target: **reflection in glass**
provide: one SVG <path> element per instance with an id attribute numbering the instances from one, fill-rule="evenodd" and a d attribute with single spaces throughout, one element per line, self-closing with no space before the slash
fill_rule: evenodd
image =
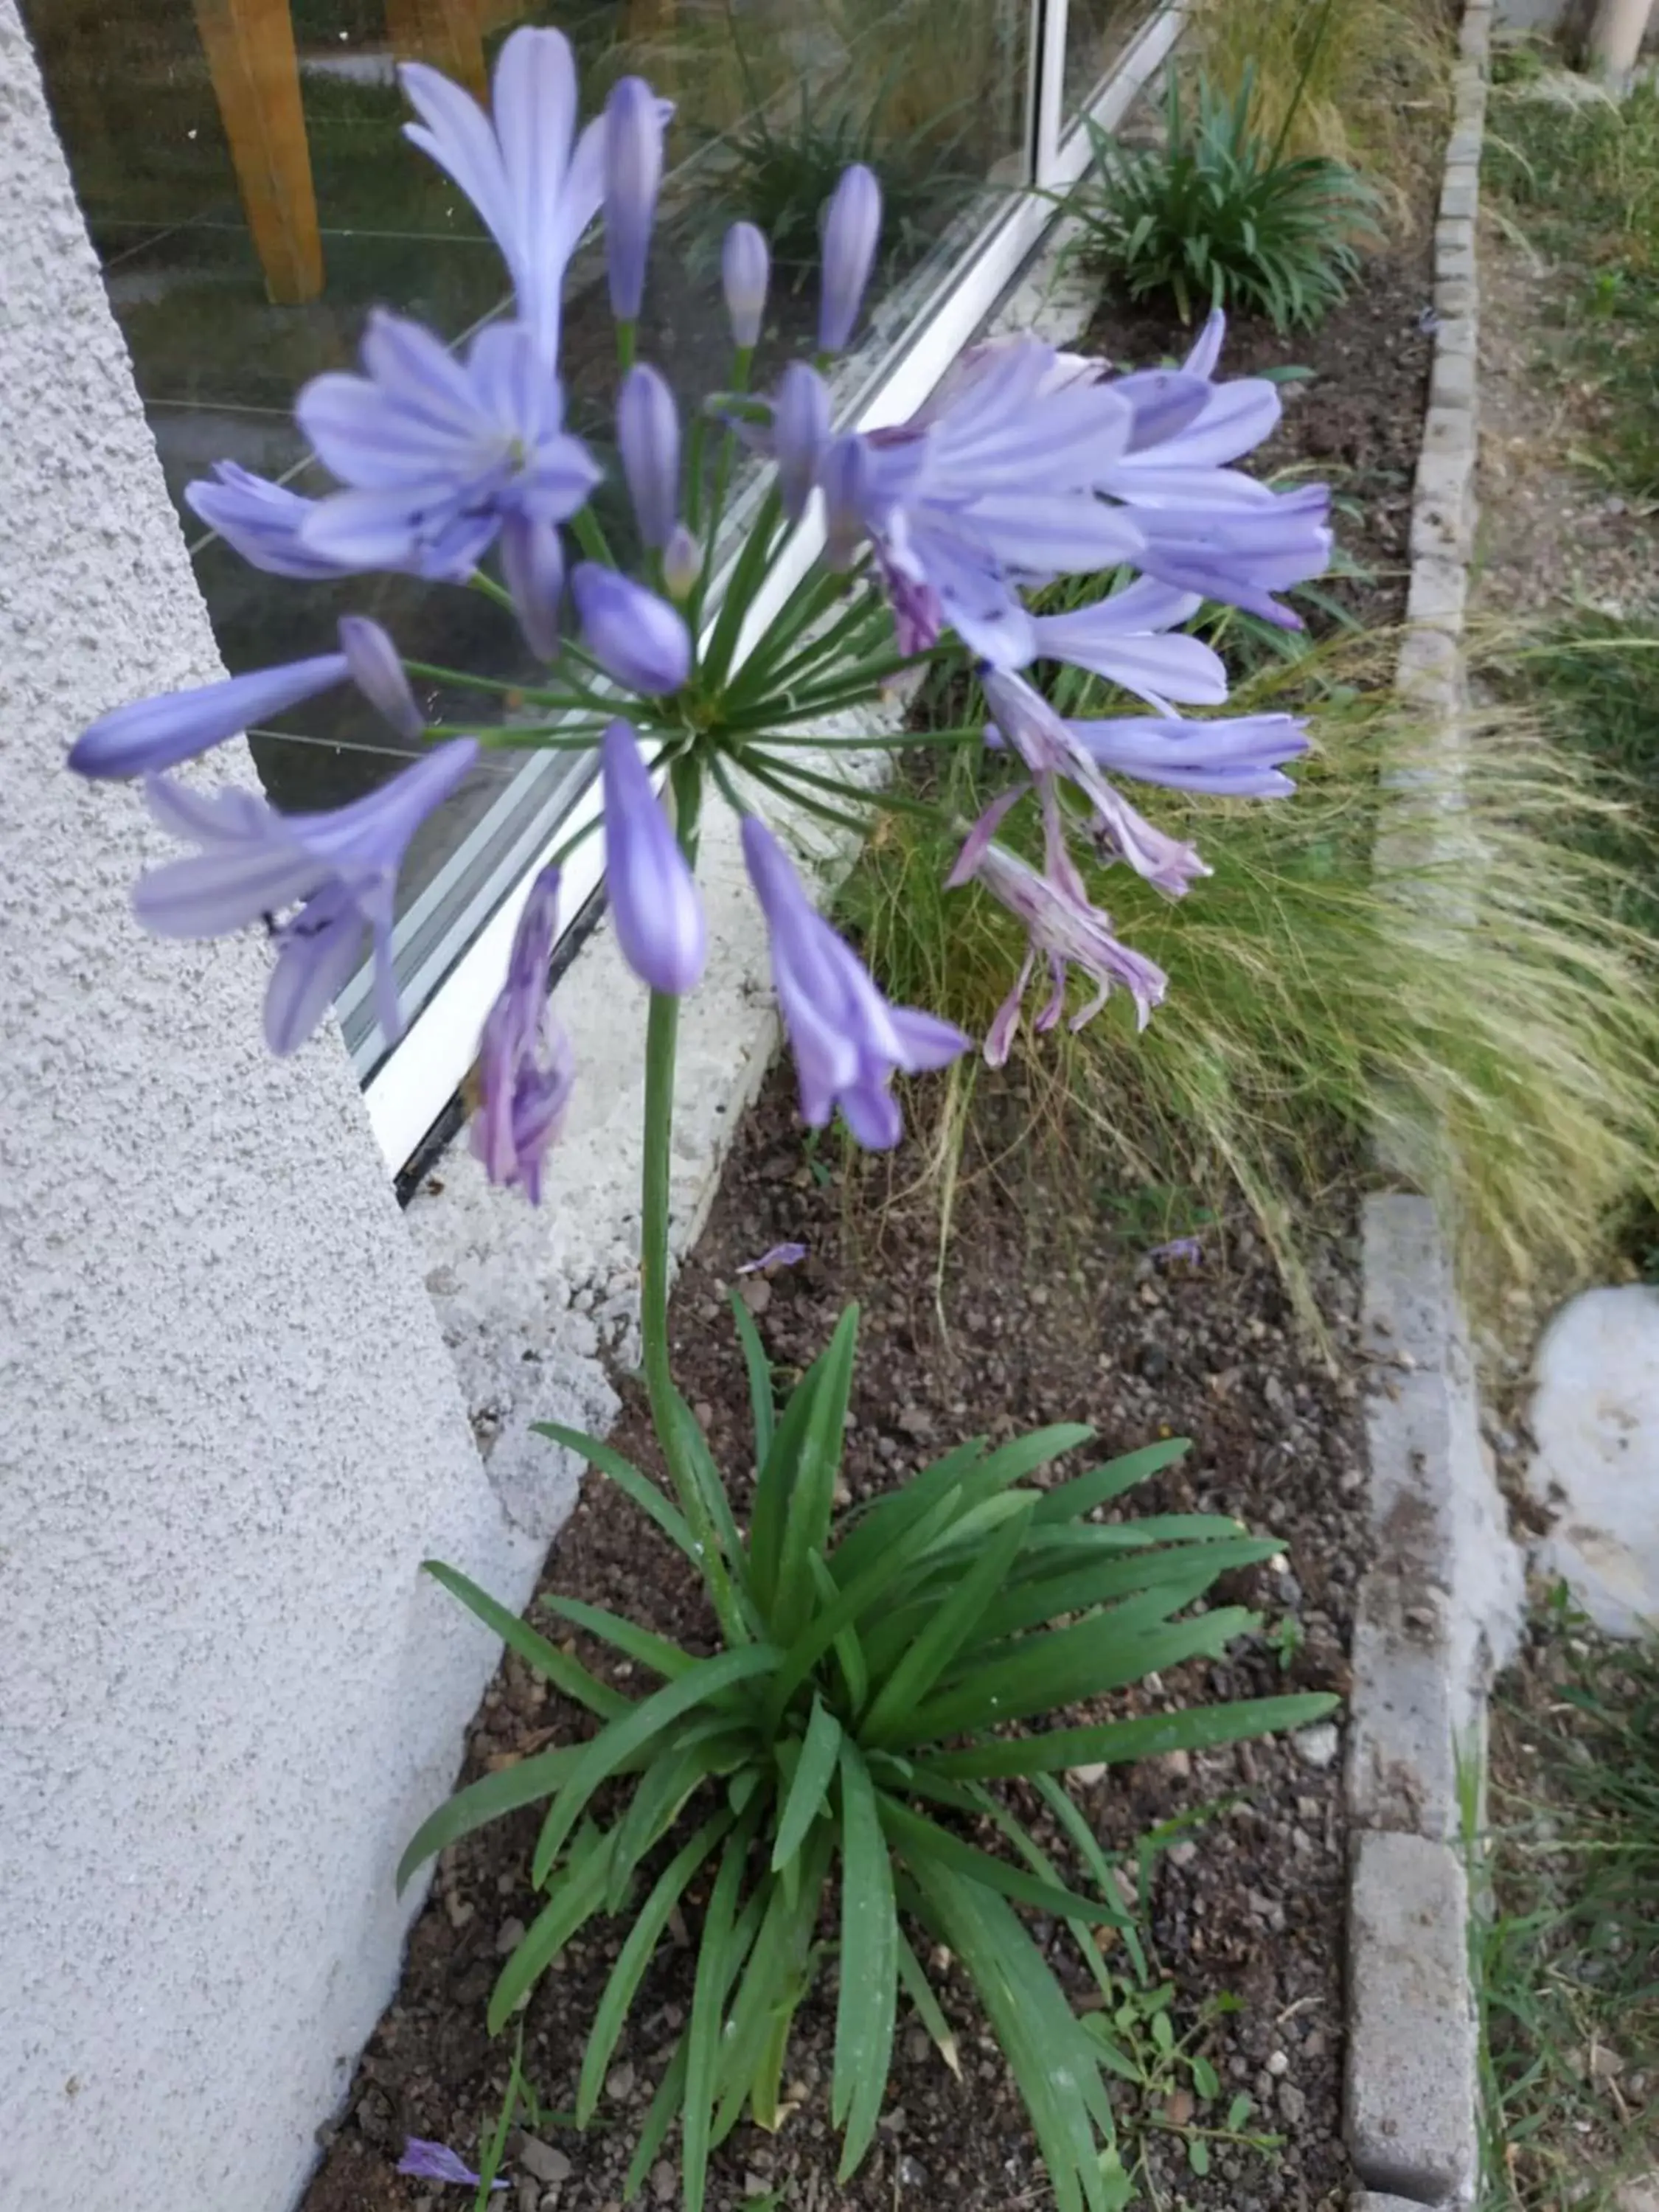
<path id="1" fill-rule="evenodd" d="M 1063 100 L 1065 118 L 1068 121 L 1087 106 L 1109 70 L 1120 58 L 1135 34 L 1157 11 L 1162 0 L 1069 0 Z"/>
<path id="2" fill-rule="evenodd" d="M 817 307 L 810 280 L 822 204 L 848 161 L 866 160 L 880 175 L 889 212 L 866 349 L 872 362 L 904 328 L 917 299 L 1023 175 L 1030 0 L 578 0 L 555 9 L 504 0 L 204 0 L 164 11 L 129 0 L 25 0 L 49 95 L 227 664 L 234 672 L 326 648 L 339 612 L 371 612 L 424 662 L 483 668 L 509 684 L 535 672 L 513 622 L 477 593 L 392 575 L 274 588 L 182 508 L 182 487 L 221 458 L 312 491 L 324 487 L 291 419 L 295 389 L 321 370 L 351 367 L 367 309 L 384 303 L 459 342 L 502 305 L 507 286 L 496 252 L 458 189 L 404 139 L 396 62 L 419 57 L 482 92 L 495 46 L 519 21 L 556 22 L 574 46 L 587 113 L 622 74 L 641 74 L 677 104 L 639 346 L 689 400 L 727 381 L 731 346 L 718 276 L 723 230 L 741 216 L 769 234 L 775 273 L 754 374 L 763 382 L 787 353 L 810 347 Z M 584 770 L 558 760 L 495 753 L 434 822 L 405 870 L 400 894 L 432 988 L 434 933 L 466 918 L 471 885 L 501 896 L 503 857 L 520 848 L 526 819 L 550 824 Z M 252 738 L 258 770 L 276 805 L 290 810 L 336 805 L 370 789 L 402 763 L 399 744 L 347 689 Z M 590 246 L 570 271 L 561 358 L 570 427 L 590 441 L 611 478 L 594 504 L 614 543 L 630 528 L 614 469 L 611 413 L 617 369 L 601 253 Z M 420 688 L 433 720 L 452 721 L 463 708 L 431 684 Z M 347 1024 L 359 1047 L 371 1036 L 368 1013 Z"/>

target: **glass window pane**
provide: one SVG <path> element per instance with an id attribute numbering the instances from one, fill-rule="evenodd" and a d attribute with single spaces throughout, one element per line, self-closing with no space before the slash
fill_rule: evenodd
<path id="1" fill-rule="evenodd" d="M 884 249 L 860 344 L 871 372 L 1024 173 L 1030 0 L 594 0 L 523 9 L 513 0 L 203 0 L 165 10 L 127 0 L 24 0 L 51 101 L 227 664 L 237 671 L 328 648 L 333 620 L 348 610 L 373 613 L 420 660 L 526 683 L 538 669 L 510 619 L 477 592 L 389 575 L 300 585 L 252 571 L 183 507 L 183 486 L 222 459 L 313 493 L 328 488 L 291 419 L 295 392 L 312 374 L 352 366 L 367 311 L 385 304 L 459 343 L 506 303 L 507 284 L 497 252 L 461 191 L 405 138 L 397 60 L 420 57 L 481 92 L 499 43 L 520 21 L 557 24 L 576 52 L 586 116 L 622 74 L 641 73 L 677 104 L 639 347 L 691 402 L 729 381 L 732 358 L 718 276 L 723 228 L 743 216 L 771 236 L 776 274 L 755 375 L 761 382 L 815 342 L 818 210 L 843 166 L 861 158 L 882 177 L 887 209 Z M 400 968 L 436 980 L 435 945 L 455 956 L 502 890 L 501 857 L 522 846 L 525 820 L 552 823 L 588 773 L 584 757 L 495 752 L 426 830 L 400 884 Z M 409 749 L 345 690 L 252 734 L 253 759 L 273 802 L 286 809 L 318 809 L 357 797 L 402 766 Z M 561 358 L 571 423 L 609 466 L 616 355 L 601 249 L 591 240 L 570 270 Z M 434 721 L 499 721 L 511 701 L 419 685 Z M 612 469 L 595 502 L 613 543 L 629 535 Z M 362 1066 L 373 1058 L 372 1015 L 347 1021 Z"/>
<path id="2" fill-rule="evenodd" d="M 1067 121 L 1088 105 L 1108 72 L 1116 63 L 1140 28 L 1158 12 L 1164 0 L 1068 0 L 1064 103 Z"/>

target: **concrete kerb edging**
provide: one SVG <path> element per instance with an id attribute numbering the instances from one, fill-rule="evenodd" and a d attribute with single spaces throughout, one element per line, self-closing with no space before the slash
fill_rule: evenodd
<path id="1" fill-rule="evenodd" d="M 1359 2189 L 1351 2212 L 1470 2204 L 1478 2184 L 1477 2039 L 1468 1961 L 1467 1881 L 1461 1849 L 1461 1767 L 1483 1760 L 1485 1688 L 1516 1632 L 1522 1577 L 1480 1431 L 1475 1381 L 1446 1237 L 1433 1199 L 1401 1188 L 1368 1197 L 1363 1212 L 1362 1346 L 1376 1381 L 1366 1410 L 1375 1563 L 1361 1586 L 1355 1626 L 1345 1778 L 1351 1832 L 1345 2136 Z M 1476 228 L 1493 0 L 1468 0 L 1452 76 L 1455 106 L 1434 239 L 1435 353 L 1412 513 L 1407 631 L 1396 671 L 1396 696 L 1437 734 L 1442 768 L 1428 783 L 1402 771 L 1377 845 L 1377 870 L 1448 854 L 1459 839 L 1457 788 L 1467 697 L 1462 635 L 1475 517 L 1479 303 Z M 1385 1157 L 1382 1164 L 1409 1182 L 1409 1162 Z"/>

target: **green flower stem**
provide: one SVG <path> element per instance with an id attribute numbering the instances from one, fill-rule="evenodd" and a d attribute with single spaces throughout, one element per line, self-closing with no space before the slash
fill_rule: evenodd
<path id="1" fill-rule="evenodd" d="M 617 358 L 620 369 L 624 374 L 633 367 L 635 357 L 637 326 L 634 319 L 618 320 L 616 326 Z"/>
<path id="2" fill-rule="evenodd" d="M 981 724 L 936 731 L 908 731 L 894 735 L 853 736 L 792 730 L 787 734 L 754 742 L 817 750 L 905 750 L 918 747 L 984 742 L 985 731 Z"/>
<path id="3" fill-rule="evenodd" d="M 743 762 L 744 772 L 791 806 L 800 808 L 835 827 L 862 839 L 869 832 L 869 822 L 831 807 L 799 787 L 756 764 L 751 758 Z"/>
<path id="4" fill-rule="evenodd" d="M 680 1424 L 685 1414 L 672 1379 L 668 1322 L 670 1200 L 672 1118 L 679 1006 L 678 996 L 653 990 L 650 996 L 647 1033 L 641 1200 L 641 1335 L 644 1375 L 656 1431 L 683 1510 L 692 1530 L 710 1598 L 728 1645 L 750 1641 L 708 1510 L 682 1442 Z M 695 866 L 700 799 L 700 780 L 694 770 L 673 778 L 679 841 L 690 863 Z"/>
<path id="5" fill-rule="evenodd" d="M 868 702 L 872 693 L 896 676 L 929 664 L 939 655 L 939 647 L 914 655 L 874 660 L 846 671 L 830 686 L 800 694 L 775 696 L 729 718 L 724 726 L 734 732 L 759 731 L 769 725 L 797 721 L 842 711 Z"/>
<path id="6" fill-rule="evenodd" d="M 409 674 L 458 688 L 515 698 L 557 711 L 586 711 L 608 714 L 613 711 L 611 702 L 583 690 L 559 691 L 501 679 L 494 679 L 410 659 L 403 663 Z"/>
<path id="7" fill-rule="evenodd" d="M 810 770 L 792 758 L 777 759 L 769 753 L 759 757 L 774 776 L 840 799 L 868 806 L 875 811 L 905 812 L 937 823 L 940 818 L 939 809 L 931 802 L 903 793 L 895 793 L 884 787 L 869 789 Z M 754 755 L 744 755 L 742 763 L 754 773 Z"/>
<path id="8" fill-rule="evenodd" d="M 860 598 L 825 631 L 797 651 L 788 651 L 793 637 L 775 642 L 779 627 L 787 619 L 793 634 L 833 605 L 842 580 L 830 574 L 796 617 L 786 607 L 726 692 L 732 705 L 738 707 L 763 690 L 774 694 L 787 690 L 839 656 L 866 628 L 872 630 L 885 612 L 879 604 L 866 595 Z"/>
<path id="9" fill-rule="evenodd" d="M 499 606 L 516 616 L 516 610 L 510 593 L 496 580 L 481 569 L 475 569 L 468 580 L 469 586 Z"/>
<path id="10" fill-rule="evenodd" d="M 742 623 L 770 567 L 775 538 L 782 512 L 780 495 L 775 484 L 764 499 L 733 569 L 704 658 L 704 674 L 709 688 L 718 692 L 729 675 Z"/>
<path id="11" fill-rule="evenodd" d="M 503 725 L 481 730 L 473 723 L 427 726 L 422 735 L 428 741 L 465 736 L 475 737 L 482 745 L 489 750 L 526 749 L 530 750 L 580 750 L 596 747 L 602 732 L 599 724 L 582 732 L 573 732 L 563 724 L 526 726 Z"/>

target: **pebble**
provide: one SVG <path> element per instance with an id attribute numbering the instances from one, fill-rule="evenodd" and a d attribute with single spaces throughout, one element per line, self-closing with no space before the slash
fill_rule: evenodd
<path id="1" fill-rule="evenodd" d="M 1304 1765 L 1316 1771 L 1322 1771 L 1330 1767 L 1337 1758 L 1340 1741 L 1339 1730 L 1334 1723 L 1321 1723 L 1295 1733 L 1291 1739 L 1292 1748 Z"/>
<path id="2" fill-rule="evenodd" d="M 925 2063 L 932 2047 L 931 2039 L 924 2029 L 913 2027 L 906 2031 L 903 2045 L 904 2054 L 908 2062 L 913 2064 Z"/>
<path id="3" fill-rule="evenodd" d="M 1275 2050 L 1269 2057 L 1267 2062 L 1267 2071 L 1276 2078 L 1283 2078 L 1289 2071 L 1289 2060 L 1287 2055 L 1281 2050 Z"/>
<path id="4" fill-rule="evenodd" d="M 659 2160 L 651 2170 L 650 2185 L 653 2195 L 659 2203 L 665 2204 L 672 2201 L 678 2192 L 678 2177 L 675 2167 L 667 2160 Z"/>
<path id="5" fill-rule="evenodd" d="M 1306 2115 L 1307 2100 L 1303 2090 L 1287 2079 L 1279 2082 L 1277 2094 L 1279 2108 L 1285 2122 L 1293 2126 L 1300 2125 Z"/>
<path id="6" fill-rule="evenodd" d="M 898 2160 L 897 2179 L 902 2187 L 919 2190 L 926 2187 L 928 2177 L 927 2168 L 914 2157 L 905 2154 Z"/>
<path id="7" fill-rule="evenodd" d="M 534 2136 L 527 2136 L 522 2138 L 514 2154 L 515 2163 L 543 2185 L 559 2184 L 568 2179 L 573 2171 L 571 2160 L 563 2152 Z"/>
<path id="8" fill-rule="evenodd" d="M 772 1286 L 763 1275 L 748 1277 L 742 1285 L 739 1294 L 743 1303 L 751 1316 L 763 1315 L 769 1309 L 773 1298 Z"/>
<path id="9" fill-rule="evenodd" d="M 517 2212 L 539 2212 L 542 2188 L 534 2177 L 526 2172 L 519 2178 L 514 2193 Z"/>
<path id="10" fill-rule="evenodd" d="M 1179 1869 L 1184 1869 L 1191 1865 L 1198 1857 L 1198 1845 L 1189 1838 L 1179 1842 L 1171 1848 L 1169 1856 L 1173 1865 Z"/>
<path id="11" fill-rule="evenodd" d="M 497 1955 L 506 1957 L 514 1951 L 526 1933 L 526 1924 L 517 1917 L 511 1917 L 502 1922 L 497 1932 L 495 1947 Z"/>
<path id="12" fill-rule="evenodd" d="M 635 2080 L 635 2071 L 631 2063 L 625 2062 L 611 2069 L 607 2076 L 605 2085 L 606 2096 L 613 2102 L 625 2102 L 633 2094 Z"/>

